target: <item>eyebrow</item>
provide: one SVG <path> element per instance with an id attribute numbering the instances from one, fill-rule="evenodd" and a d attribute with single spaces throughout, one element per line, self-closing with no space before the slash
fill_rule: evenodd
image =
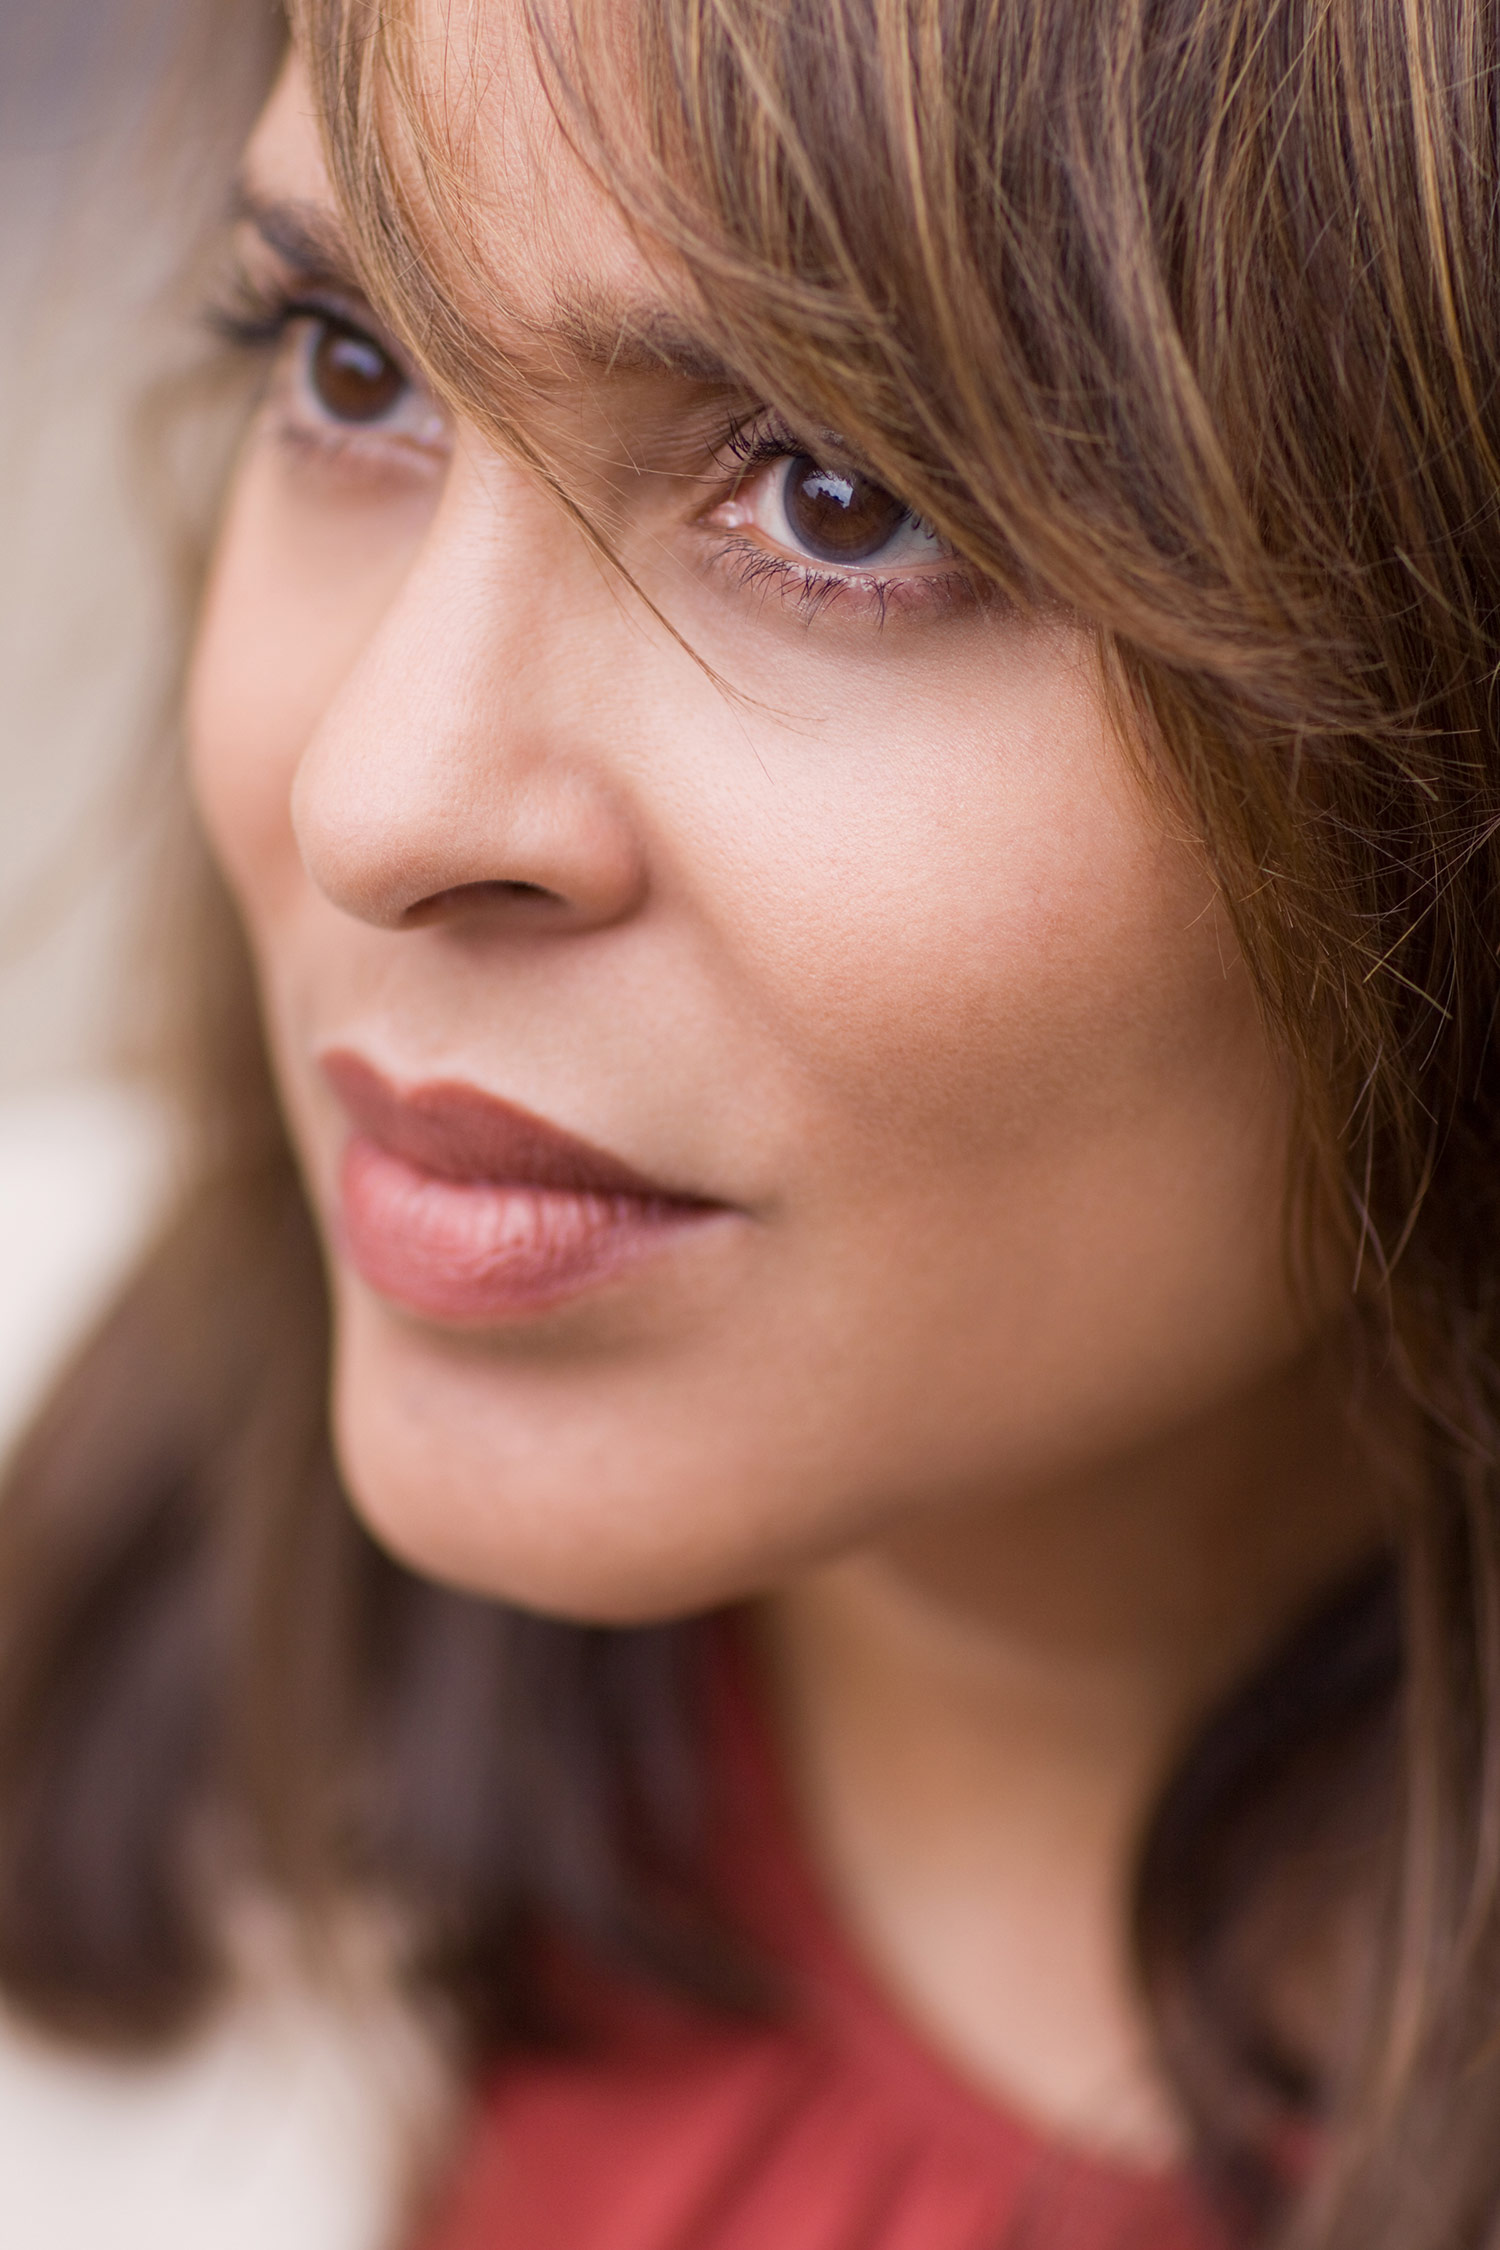
<path id="1" fill-rule="evenodd" d="M 557 304 L 544 331 L 529 323 L 517 325 L 535 342 L 559 346 L 585 366 L 607 376 L 663 375 L 703 389 L 743 390 L 743 378 L 686 323 L 662 304 L 619 304 L 586 289 Z M 249 225 L 276 256 L 310 281 L 359 288 L 358 261 L 337 212 L 319 202 L 265 195 L 242 177 L 233 190 L 229 214 L 233 222 Z"/>
<path id="2" fill-rule="evenodd" d="M 264 196 L 242 177 L 231 190 L 229 216 L 231 223 L 248 225 L 280 259 L 311 280 L 358 286 L 357 261 L 336 211 L 310 200 Z"/>
<path id="3" fill-rule="evenodd" d="M 610 374 L 667 374 L 702 387 L 741 388 L 744 379 L 689 326 L 661 305 L 619 306 L 582 294 L 557 310 L 554 323 L 557 335 L 581 360 Z"/>

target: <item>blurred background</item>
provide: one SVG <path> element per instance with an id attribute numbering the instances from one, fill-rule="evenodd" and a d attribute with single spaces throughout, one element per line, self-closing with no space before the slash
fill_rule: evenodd
<path id="1" fill-rule="evenodd" d="M 151 905 L 153 847 L 174 798 L 174 707 L 188 586 L 233 432 L 233 416 L 203 397 L 209 252 L 241 145 L 285 33 L 270 0 L 0 0 L 0 1457 L 12 1443 L 55 1367 L 110 1293 L 163 1210 L 173 1178 L 171 1114 L 150 1068 L 151 952 L 136 940 Z M 411 2137 L 444 2096 L 432 2063 L 382 1990 L 364 2010 L 307 1989 L 272 1925 L 248 1932 L 242 1990 L 186 2051 L 146 2063 L 91 2056 L 47 2042 L 0 2004 L 0 2237 L 18 2250 L 384 2250 L 411 2165 Z"/>
<path id="2" fill-rule="evenodd" d="M 135 937 L 172 752 L 170 706 L 179 663 L 184 539 L 159 438 L 190 371 L 203 356 L 201 245 L 222 208 L 235 155 L 281 33 L 280 14 L 263 0 L 0 0 L 0 1031 L 0 1444 L 14 1431 L 46 1372 L 141 1240 L 162 1197 L 167 1160 L 162 1117 L 142 1074 L 148 1005 Z"/>

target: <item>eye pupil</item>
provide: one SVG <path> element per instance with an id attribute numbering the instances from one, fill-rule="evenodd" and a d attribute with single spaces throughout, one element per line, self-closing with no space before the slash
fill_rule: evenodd
<path id="1" fill-rule="evenodd" d="M 320 325 L 311 355 L 310 382 L 320 406 L 332 419 L 355 424 L 375 422 L 390 412 L 406 389 L 406 379 L 401 369 L 371 338 L 353 329 L 328 320 Z"/>
<path id="2" fill-rule="evenodd" d="M 787 522 L 797 540 L 819 559 L 844 564 L 869 560 L 883 549 L 907 521 L 909 511 L 887 489 L 854 470 L 828 467 L 808 455 L 797 455 L 788 464 L 783 499 Z"/>

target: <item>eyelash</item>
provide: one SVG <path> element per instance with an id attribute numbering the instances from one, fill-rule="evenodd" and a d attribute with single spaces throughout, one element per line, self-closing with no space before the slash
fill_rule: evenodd
<path id="1" fill-rule="evenodd" d="M 349 319 L 349 313 L 330 296 L 325 298 L 312 291 L 284 290 L 273 283 L 264 283 L 241 270 L 233 275 L 223 296 L 209 304 L 204 321 L 211 334 L 235 351 L 257 358 L 269 355 L 281 344 L 291 326 L 301 319 L 332 321 Z"/>
<path id="2" fill-rule="evenodd" d="M 971 573 L 956 561 L 951 572 L 882 576 L 869 571 L 824 569 L 736 534 L 721 532 L 712 559 L 731 569 L 741 590 L 775 593 L 810 624 L 835 604 L 853 603 L 881 624 L 900 612 L 946 613 L 973 606 L 979 593 Z M 342 324 L 387 352 L 375 324 L 350 301 L 312 289 L 288 289 L 241 271 L 234 275 L 226 295 L 208 308 L 207 326 L 229 348 L 260 360 L 273 356 L 298 321 Z M 763 409 L 735 420 L 711 453 L 715 481 L 726 485 L 715 506 L 744 488 L 758 471 L 809 452 L 807 441 L 772 411 Z M 379 439 L 378 425 L 366 431 L 331 432 L 312 441 L 332 454 Z"/>

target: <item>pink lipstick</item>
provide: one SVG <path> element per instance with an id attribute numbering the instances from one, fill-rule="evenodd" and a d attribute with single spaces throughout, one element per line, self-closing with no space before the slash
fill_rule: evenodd
<path id="1" fill-rule="evenodd" d="M 612 1277 L 689 1228 L 725 1214 L 727 1206 L 673 1193 L 606 1152 L 480 1089 L 451 1080 L 397 1088 L 359 1056 L 340 1049 L 321 1057 L 323 1071 L 353 1125 L 340 1171 L 339 1244 L 359 1274 L 378 1293 L 437 1320 L 468 1325 L 502 1322 L 547 1309 Z"/>

